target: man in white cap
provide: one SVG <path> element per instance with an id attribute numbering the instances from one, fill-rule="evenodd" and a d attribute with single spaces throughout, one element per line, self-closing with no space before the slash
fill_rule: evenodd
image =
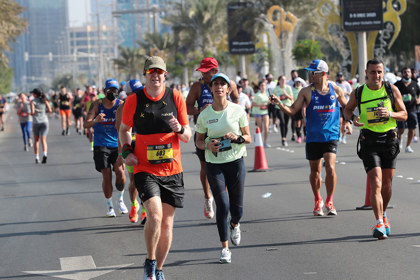
<path id="1" fill-rule="evenodd" d="M 275 104 L 284 112 L 290 115 L 295 115 L 306 104 L 306 112 L 307 120 L 306 157 L 309 161 L 310 167 L 310 182 L 315 199 L 314 216 L 324 216 L 324 210 L 323 212 L 324 202 L 320 194 L 321 184 L 321 179 L 322 157 L 325 161 L 327 198 L 325 204 L 325 209 L 328 215 L 338 215 L 333 203 L 333 197 L 337 180 L 335 169 L 337 146 L 340 134 L 340 114 L 339 103 L 343 108 L 347 103 L 343 90 L 335 84 L 328 82 L 328 66 L 325 61 L 318 59 L 312 62 L 309 67 L 305 68 L 311 73 L 312 84 L 304 88 L 300 91 L 296 100 L 290 107 L 283 104 L 278 97 L 273 96 L 272 101 Z M 350 135 L 352 130 L 350 123 L 346 122 L 346 129 Z"/>

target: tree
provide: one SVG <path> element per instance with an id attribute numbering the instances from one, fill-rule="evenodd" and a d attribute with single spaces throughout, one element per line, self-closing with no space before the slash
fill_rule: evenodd
<path id="1" fill-rule="evenodd" d="M 296 44 L 292 50 L 292 53 L 295 60 L 301 65 L 303 65 L 312 60 L 318 58 L 322 58 L 324 55 L 321 51 L 319 42 L 318 42 L 314 40 L 308 40 L 310 39 L 306 40 L 297 41 Z"/>
<path id="2" fill-rule="evenodd" d="M 6 93 L 10 92 L 13 73 L 12 69 L 11 69 L 3 64 L 4 63 L 0 63 L 0 93 Z"/>
<path id="3" fill-rule="evenodd" d="M 5 66 L 7 66 L 8 62 L 5 52 L 11 50 L 9 44 L 10 43 L 15 41 L 17 37 L 21 35 L 25 31 L 27 26 L 27 22 L 22 18 L 18 16 L 23 12 L 24 8 L 22 7 L 14 1 L 10 0 L 0 0 L 0 57 L 1 63 Z"/>
<path id="4" fill-rule="evenodd" d="M 126 74 L 128 79 L 137 79 L 139 71 L 142 69 L 144 62 L 146 58 L 146 55 L 143 49 L 137 48 L 132 48 L 120 46 L 118 47 L 121 58 L 113 59 L 114 64 L 118 67 L 118 70 Z"/>

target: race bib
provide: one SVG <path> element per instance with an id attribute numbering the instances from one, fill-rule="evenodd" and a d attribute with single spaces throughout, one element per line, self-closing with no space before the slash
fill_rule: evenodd
<path id="1" fill-rule="evenodd" d="M 153 164 L 169 163 L 173 161 L 173 152 L 172 145 L 170 142 L 169 144 L 159 145 L 151 145 L 147 146 L 147 158 L 150 163 Z"/>
<path id="2" fill-rule="evenodd" d="M 24 117 L 28 117 L 29 115 L 29 114 L 25 112 L 21 112 L 21 116 Z"/>
<path id="3" fill-rule="evenodd" d="M 388 122 L 389 118 L 390 117 L 379 117 L 377 111 L 378 107 L 370 107 L 372 108 L 367 108 L 367 118 L 368 126 L 373 126 L 385 124 Z"/>
<path id="4" fill-rule="evenodd" d="M 403 102 L 405 103 L 409 103 L 412 99 L 412 95 L 410 94 L 404 94 L 403 96 L 402 94 Z"/>
<path id="5" fill-rule="evenodd" d="M 260 108 L 261 110 L 265 110 L 268 109 L 268 105 L 261 105 Z"/>

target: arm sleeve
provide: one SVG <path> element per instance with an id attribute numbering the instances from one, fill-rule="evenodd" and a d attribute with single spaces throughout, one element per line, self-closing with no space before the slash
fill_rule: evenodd
<path id="1" fill-rule="evenodd" d="M 134 116 L 137 106 L 137 97 L 135 93 L 127 98 L 123 109 L 122 123 L 130 127 L 133 127 L 134 121 Z"/>

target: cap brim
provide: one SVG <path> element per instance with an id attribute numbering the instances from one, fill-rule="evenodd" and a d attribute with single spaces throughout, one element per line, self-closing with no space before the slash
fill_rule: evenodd
<path id="1" fill-rule="evenodd" d="M 210 71 L 210 70 L 215 68 L 211 67 L 209 68 L 198 68 L 194 71 L 199 71 L 204 73 Z"/>
<path id="2" fill-rule="evenodd" d="M 308 68 L 304 68 L 305 70 L 312 71 L 317 71 L 317 69 L 315 69 L 307 67 Z"/>
<path id="3" fill-rule="evenodd" d="M 164 71 L 166 71 L 166 68 L 164 68 L 160 65 L 153 65 L 153 64 L 149 66 L 148 69 L 152 69 L 155 68 L 160 69 Z"/>

